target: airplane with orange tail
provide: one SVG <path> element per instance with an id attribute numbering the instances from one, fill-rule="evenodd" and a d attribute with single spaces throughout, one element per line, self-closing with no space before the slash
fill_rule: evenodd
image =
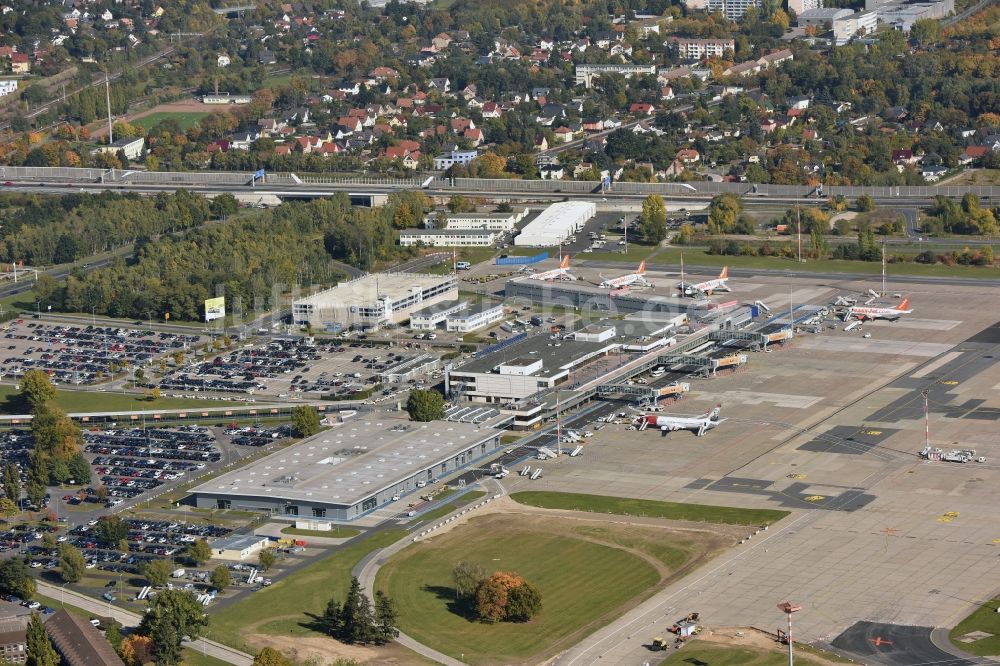
<path id="1" fill-rule="evenodd" d="M 908 308 L 909 302 L 908 296 L 900 302 L 898 307 L 858 306 L 853 306 L 847 309 L 844 315 L 844 322 L 853 318 L 862 321 L 868 320 L 883 319 L 891 321 L 896 321 L 903 315 L 912 313 L 913 309 Z"/>
<path id="2" fill-rule="evenodd" d="M 569 266 L 570 256 L 566 254 L 563 258 L 558 268 L 538 273 L 530 274 L 529 279 L 549 281 L 558 280 L 575 280 L 576 278 L 569 271 Z"/>
<path id="3" fill-rule="evenodd" d="M 688 283 L 682 282 L 678 284 L 678 289 L 680 289 L 685 296 L 706 295 L 711 295 L 715 291 L 721 291 L 730 292 L 733 290 L 727 285 L 728 275 L 728 266 L 724 266 L 718 278 L 698 283 Z"/>
<path id="4" fill-rule="evenodd" d="M 614 289 L 618 289 L 632 285 L 637 283 L 644 286 L 650 286 L 649 282 L 644 278 L 646 261 L 644 259 L 640 264 L 635 272 L 615 278 L 606 279 L 597 285 L 601 288 Z"/>

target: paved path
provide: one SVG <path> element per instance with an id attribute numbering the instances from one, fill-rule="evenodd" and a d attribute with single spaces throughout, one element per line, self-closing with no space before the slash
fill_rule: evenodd
<path id="1" fill-rule="evenodd" d="M 65 601 L 97 616 L 105 617 L 109 615 L 126 627 L 137 627 L 142 619 L 139 614 L 119 608 L 82 594 L 40 581 L 37 581 L 38 591 L 55 600 Z M 203 639 L 184 643 L 187 647 L 230 664 L 238 666 L 251 666 L 253 661 L 252 656 L 216 642 Z"/>

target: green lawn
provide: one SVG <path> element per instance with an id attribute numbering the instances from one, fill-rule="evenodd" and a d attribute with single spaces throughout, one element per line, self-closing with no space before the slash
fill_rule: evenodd
<path id="1" fill-rule="evenodd" d="M 720 666 L 782 666 L 788 663 L 787 654 L 779 650 L 768 651 L 747 647 L 731 647 L 706 643 L 699 641 L 694 641 L 679 650 L 675 650 L 662 664 L 667 665 Z M 817 666 L 817 662 L 797 655 L 794 662 L 808 666 Z M 671 639 L 672 635 L 664 632 L 664 637 Z M 651 641 L 654 636 L 649 636 Z"/>
<path id="2" fill-rule="evenodd" d="M 129 124 L 148 130 L 163 121 L 172 120 L 176 121 L 182 131 L 186 131 L 196 124 L 203 118 L 209 115 L 209 112 L 157 112 L 132 121 Z"/>
<path id="3" fill-rule="evenodd" d="M 585 511 L 625 515 L 662 518 L 723 524 L 752 525 L 770 525 L 789 515 L 788 511 L 765 509 L 747 509 L 708 505 L 679 503 L 583 494 L 540 491 L 526 491 L 511 494 L 511 498 L 520 503 L 543 508 Z"/>
<path id="4" fill-rule="evenodd" d="M 432 521 L 449 514 L 456 510 L 462 506 L 469 504 L 487 494 L 483 491 L 471 491 L 461 496 L 457 502 L 450 502 L 429 511 L 418 516 L 416 520 L 427 521 Z M 439 497 L 447 497 L 448 493 L 440 493 Z"/>
<path id="5" fill-rule="evenodd" d="M 508 523 L 502 531 L 494 529 L 495 518 L 484 518 L 458 528 L 449 534 L 409 546 L 380 570 L 375 584 L 398 604 L 400 629 L 418 641 L 471 664 L 499 664 L 525 660 L 540 661 L 540 656 L 571 643 L 612 618 L 627 601 L 643 594 L 661 580 L 656 568 L 640 557 L 611 546 L 531 528 L 519 529 L 516 523 Z M 488 625 L 467 619 L 454 602 L 452 567 L 458 561 L 476 562 L 488 571 L 515 571 L 539 588 L 544 608 L 530 623 L 504 623 Z"/>
<path id="6" fill-rule="evenodd" d="M 1000 604 L 1000 596 L 984 604 L 961 622 L 950 632 L 950 637 L 954 645 L 965 652 L 981 656 L 995 656 L 1000 655 L 1000 613 L 996 612 Z M 971 643 L 962 642 L 958 639 L 967 634 L 976 631 L 981 631 L 993 635 Z"/>
<path id="7" fill-rule="evenodd" d="M 331 530 L 327 531 L 302 529 L 299 529 L 293 526 L 282 528 L 281 533 L 292 536 L 314 537 L 337 538 L 348 538 L 356 536 L 360 534 L 360 530 L 354 528 L 350 528 L 339 526 L 333 526 Z"/>
<path id="8" fill-rule="evenodd" d="M 726 265 L 735 268 L 755 268 L 764 269 L 867 274 L 875 275 L 881 273 L 881 263 L 871 262 L 836 260 L 810 260 L 800 264 L 793 260 L 774 257 L 760 257 L 713 255 L 707 254 L 703 248 L 679 248 L 673 247 L 664 250 L 657 254 L 654 263 L 661 264 L 679 264 L 682 251 L 686 266 L 703 266 L 720 267 Z M 998 271 L 987 267 L 963 266 L 948 267 L 942 264 L 929 265 L 910 263 L 898 263 L 887 266 L 890 279 L 896 275 L 977 278 L 997 279 Z M 607 260 L 620 260 L 611 256 Z M 598 258 L 595 252 L 590 258 Z"/>
<path id="9" fill-rule="evenodd" d="M 336 596 L 343 600 L 349 586 L 352 568 L 370 552 L 388 546 L 406 535 L 405 530 L 386 530 L 337 549 L 331 554 L 290 575 L 284 577 L 268 588 L 255 592 L 211 615 L 210 635 L 212 639 L 244 651 L 255 652 L 254 648 L 245 643 L 244 636 L 251 633 L 265 633 L 275 635 L 303 636 L 316 633 L 311 625 L 322 612 L 330 598 Z"/>
<path id="10" fill-rule="evenodd" d="M 202 655 L 202 653 L 194 649 L 188 648 L 182 649 L 182 658 L 181 662 L 182 666 L 224 666 L 230 663 L 207 655 Z"/>
<path id="11" fill-rule="evenodd" d="M 220 401 L 162 397 L 156 400 L 147 400 L 136 394 L 72 390 L 57 390 L 56 403 L 68 413 L 171 409 L 224 406 L 231 403 Z M 14 414 L 25 413 L 16 400 L 18 392 L 13 386 L 0 386 L 0 414 Z"/>

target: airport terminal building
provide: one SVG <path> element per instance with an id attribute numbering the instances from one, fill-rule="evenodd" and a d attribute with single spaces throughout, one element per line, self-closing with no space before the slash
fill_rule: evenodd
<path id="1" fill-rule="evenodd" d="M 441 275 L 406 273 L 367 274 L 366 275 L 293 302 L 292 311 L 294 323 L 298 325 L 310 325 L 317 328 L 326 328 L 337 325 L 344 328 L 377 329 L 389 324 L 398 324 L 410 319 L 413 312 L 440 302 L 457 298 L 457 278 L 453 275 Z"/>
<path id="2" fill-rule="evenodd" d="M 341 521 L 353 520 L 391 502 L 393 497 L 413 492 L 433 479 L 449 474 L 496 452 L 500 447 L 501 430 L 467 423 L 442 421 L 420 423 L 389 415 L 370 414 L 337 426 L 239 469 L 232 470 L 191 490 L 198 508 L 262 511 L 277 515 Z"/>

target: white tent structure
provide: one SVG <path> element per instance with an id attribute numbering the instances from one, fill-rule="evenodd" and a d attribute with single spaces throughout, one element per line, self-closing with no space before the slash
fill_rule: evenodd
<path id="1" fill-rule="evenodd" d="M 514 238 L 514 246 L 541 247 L 548 247 L 558 245 L 569 236 L 578 231 L 596 214 L 596 204 L 592 202 L 578 201 L 558 202 L 549 206 L 523 228 L 519 235 Z"/>

